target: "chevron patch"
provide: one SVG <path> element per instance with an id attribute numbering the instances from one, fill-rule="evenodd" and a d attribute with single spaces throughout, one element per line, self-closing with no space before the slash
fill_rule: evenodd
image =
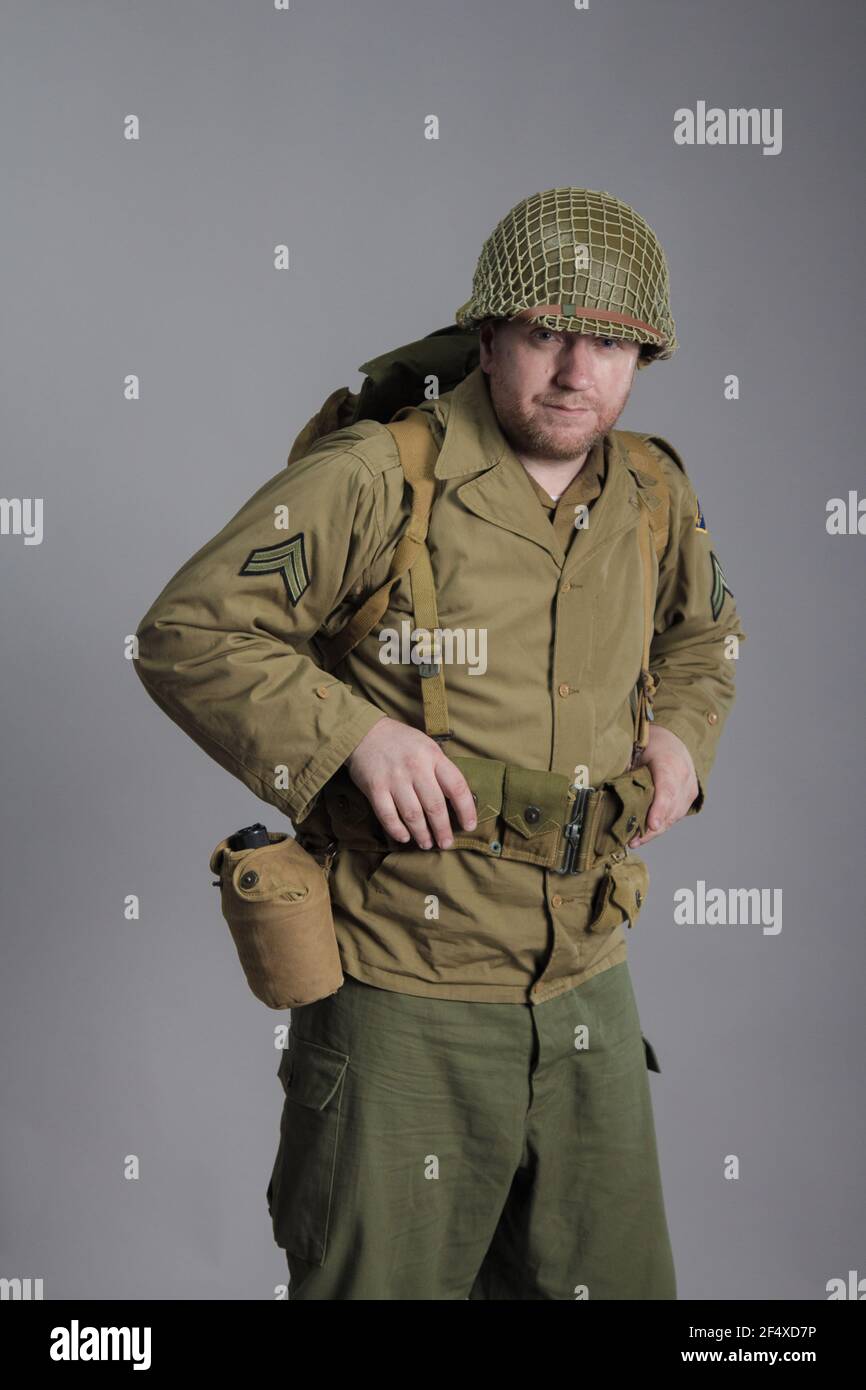
<path id="1" fill-rule="evenodd" d="M 703 513 L 699 501 L 696 496 L 696 508 L 695 529 L 702 532 L 706 533 L 707 529 Z"/>
<path id="2" fill-rule="evenodd" d="M 710 557 L 712 573 L 711 606 L 714 621 L 718 620 L 724 601 L 724 594 L 726 593 L 733 598 L 733 594 L 728 585 L 722 568 L 714 552 L 710 551 Z"/>
<path id="3" fill-rule="evenodd" d="M 277 545 L 257 549 L 250 553 L 238 574 L 244 575 L 274 573 L 279 573 L 283 579 L 292 607 L 296 606 L 311 581 L 306 559 L 303 531 Z"/>

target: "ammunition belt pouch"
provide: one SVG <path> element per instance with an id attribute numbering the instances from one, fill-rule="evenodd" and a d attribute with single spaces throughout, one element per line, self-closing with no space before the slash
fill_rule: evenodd
<path id="1" fill-rule="evenodd" d="M 645 764 L 594 788 L 577 789 L 564 774 L 520 767 L 491 759 L 456 756 L 450 759 L 465 777 L 476 805 L 477 825 L 470 833 L 461 828 L 449 803 L 454 848 L 473 850 L 493 858 L 512 859 L 541 866 L 564 875 L 591 870 L 604 859 L 624 859 L 630 839 L 646 831 L 646 820 L 654 793 L 653 777 Z M 298 842 L 318 858 L 324 855 L 328 864 L 340 847 L 361 851 L 386 852 L 417 848 L 416 841 L 395 841 L 384 831 L 367 799 L 342 767 L 322 790 L 320 801 L 297 829 Z"/>

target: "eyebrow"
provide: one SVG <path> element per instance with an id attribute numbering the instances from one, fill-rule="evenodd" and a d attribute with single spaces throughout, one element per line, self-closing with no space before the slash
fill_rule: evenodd
<path id="1" fill-rule="evenodd" d="M 553 333 L 561 333 L 573 336 L 584 336 L 602 339 L 613 338 L 616 336 L 609 333 L 600 332 L 594 333 L 579 332 L 575 330 L 555 329 L 537 321 L 527 320 L 529 332 L 538 330 L 547 331 Z"/>

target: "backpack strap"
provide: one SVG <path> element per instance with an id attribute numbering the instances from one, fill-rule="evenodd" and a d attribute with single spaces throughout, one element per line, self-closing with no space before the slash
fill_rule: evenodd
<path id="1" fill-rule="evenodd" d="M 404 407 L 387 426 L 396 442 L 404 475 L 413 492 L 409 522 L 396 547 L 385 583 L 368 597 L 344 627 L 331 639 L 317 638 L 330 667 L 336 666 L 378 623 L 387 609 L 391 589 L 402 575 L 409 573 L 415 627 L 434 635 L 438 624 L 434 578 L 426 541 L 432 504 L 436 488 L 435 467 L 438 450 L 428 422 L 428 414 L 413 407 Z M 443 669 L 439 651 L 424 653 L 431 659 L 419 665 L 425 726 L 428 736 L 441 743 L 450 737 Z"/>
<path id="2" fill-rule="evenodd" d="M 648 441 L 654 441 L 654 436 L 628 431 L 615 431 L 626 455 L 626 461 L 641 487 L 652 489 L 651 495 L 658 497 L 658 504 L 649 508 L 649 519 L 657 556 L 661 556 L 668 542 L 670 511 L 670 490 L 660 458 Z"/>
<path id="3" fill-rule="evenodd" d="M 641 668 L 637 683 L 637 700 L 635 714 L 635 730 L 630 769 L 634 769 L 648 742 L 649 723 L 653 718 L 652 704 L 659 682 L 649 669 L 650 650 L 654 627 L 654 605 L 651 545 L 655 546 L 656 556 L 659 560 L 669 540 L 670 514 L 670 491 L 660 459 L 648 442 L 653 436 L 627 431 L 615 431 L 626 454 L 626 460 L 639 485 L 638 496 L 642 505 L 639 523 L 639 538 L 643 575 L 644 638 Z"/>
<path id="4" fill-rule="evenodd" d="M 635 736 L 629 769 L 635 769 L 642 752 L 648 743 L 649 729 L 648 721 L 653 719 L 652 702 L 659 682 L 649 670 L 651 640 L 654 626 L 654 603 L 652 581 L 651 537 L 652 523 L 652 513 L 643 503 L 639 520 L 639 540 L 642 562 L 643 576 L 644 638 L 641 668 L 637 684 L 637 702 L 635 714 Z"/>

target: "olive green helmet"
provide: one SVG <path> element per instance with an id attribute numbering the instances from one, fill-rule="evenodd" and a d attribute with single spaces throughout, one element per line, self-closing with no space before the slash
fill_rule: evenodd
<path id="1" fill-rule="evenodd" d="M 505 215 L 485 242 L 474 273 L 472 297 L 455 313 L 456 323 L 472 331 L 488 318 L 531 318 L 543 327 L 633 340 L 642 345 L 637 367 L 672 357 L 678 345 L 669 305 L 669 275 L 666 257 L 654 232 L 635 210 L 609 193 L 565 186 L 529 196 Z"/>

